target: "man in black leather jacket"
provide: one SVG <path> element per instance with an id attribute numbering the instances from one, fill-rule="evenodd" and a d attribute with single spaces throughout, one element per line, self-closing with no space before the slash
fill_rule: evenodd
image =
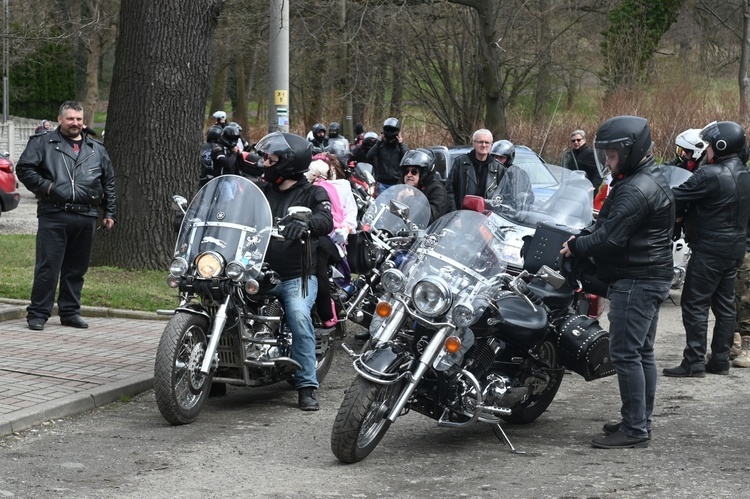
<path id="1" fill-rule="evenodd" d="M 457 157 L 453 162 L 446 185 L 450 205 L 449 211 L 460 209 L 465 195 L 475 195 L 485 198 L 491 197 L 498 185 L 499 179 L 504 172 L 499 162 L 490 155 L 493 138 L 492 133 L 486 129 L 480 129 L 473 132 L 472 141 L 474 149 L 468 153 Z"/>
<path id="2" fill-rule="evenodd" d="M 596 132 L 595 148 L 604 154 L 613 176 L 610 192 L 604 203 L 593 232 L 573 238 L 564 244 L 561 254 L 569 256 L 593 257 L 597 268 L 597 277 L 610 283 L 607 296 L 610 301 L 610 354 L 617 373 L 621 399 L 621 422 L 608 423 L 602 428 L 605 434 L 594 438 L 591 445 L 601 448 L 647 447 L 651 437 L 651 419 L 654 403 L 657 375 L 654 352 L 654 343 L 660 305 L 668 296 L 673 272 L 671 238 L 675 215 L 674 198 L 667 182 L 649 153 L 652 146 L 650 130 L 645 119 L 633 116 L 619 116 L 605 121 Z"/>
<path id="3" fill-rule="evenodd" d="M 53 131 L 36 134 L 31 137 L 17 164 L 17 177 L 28 189 L 39 197 L 37 212 L 38 218 L 38 229 L 36 241 L 36 260 L 30 304 L 27 308 L 29 330 L 42 330 L 52 313 L 56 288 L 59 280 L 58 309 L 62 325 L 85 329 L 88 325 L 80 316 L 80 300 L 85 274 L 88 268 L 99 209 L 103 211 L 102 227 L 108 230 L 115 225 L 115 178 L 112 163 L 103 145 L 83 133 L 83 108 L 78 102 L 66 101 L 61 105 L 58 118 L 59 127 Z"/>
<path id="4" fill-rule="evenodd" d="M 435 175 L 435 161 L 434 154 L 428 149 L 419 148 L 408 151 L 401 162 L 401 166 L 403 174 L 403 183 L 418 188 L 424 193 L 430 204 L 431 215 L 429 221 L 430 224 L 448 212 L 448 198 L 446 190 L 442 182 L 439 177 Z"/>
<path id="5" fill-rule="evenodd" d="M 717 374 L 728 374 L 730 365 L 729 356 L 735 329 L 734 287 L 737 270 L 744 257 L 748 222 L 750 215 L 750 174 L 738 155 L 746 145 L 745 131 L 737 122 L 712 122 L 701 131 L 701 139 L 707 144 L 706 157 L 708 163 L 699 167 L 685 183 L 673 189 L 679 214 L 684 214 L 685 236 L 692 253 L 687 267 L 681 303 L 683 323 L 686 333 L 686 344 L 681 365 L 662 371 L 667 377 L 704 377 L 706 372 Z M 714 312 L 715 323 L 711 345 L 711 360 L 706 363 L 708 314 L 709 308 Z"/>
<path id="6" fill-rule="evenodd" d="M 378 183 L 377 194 L 381 193 L 389 187 L 400 183 L 402 179 L 400 165 L 401 160 L 408 150 L 408 146 L 403 141 L 401 130 L 401 125 L 398 119 L 392 117 L 385 120 L 382 133 L 379 140 L 370 148 L 366 155 L 366 160 L 373 165 L 373 174 Z"/>
<path id="7" fill-rule="evenodd" d="M 311 209 L 312 213 L 309 221 L 293 219 L 287 222 L 281 233 L 285 240 L 272 239 L 267 252 L 266 263 L 280 275 L 281 281 L 278 292 L 285 306 L 285 319 L 291 330 L 293 339 L 291 356 L 300 366 L 294 373 L 294 385 L 298 392 L 298 407 L 305 411 L 316 411 L 320 407 L 315 395 L 318 384 L 316 373 L 316 341 L 311 311 L 317 297 L 316 259 L 317 243 L 319 236 L 327 236 L 333 229 L 330 198 L 324 188 L 310 184 L 304 174 L 309 168 L 312 157 L 312 144 L 302 137 L 288 133 L 274 132 L 262 138 L 255 146 L 264 163 L 263 183 L 259 184 L 269 202 L 274 218 L 284 218 L 291 206 L 303 206 Z"/>

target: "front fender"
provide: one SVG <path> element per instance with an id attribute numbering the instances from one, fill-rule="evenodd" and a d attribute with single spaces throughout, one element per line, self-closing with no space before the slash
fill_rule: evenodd
<path id="1" fill-rule="evenodd" d="M 354 368 L 358 374 L 367 379 L 376 383 L 385 384 L 391 384 L 397 382 L 408 371 L 408 367 L 414 359 L 414 355 L 405 347 L 399 344 L 391 342 L 385 342 L 379 344 L 375 347 L 359 356 L 353 363 Z"/>
<path id="2" fill-rule="evenodd" d="M 184 312 L 204 316 L 211 322 L 212 318 L 210 314 L 203 306 L 196 304 L 189 304 L 184 306 L 176 308 L 174 312 Z"/>

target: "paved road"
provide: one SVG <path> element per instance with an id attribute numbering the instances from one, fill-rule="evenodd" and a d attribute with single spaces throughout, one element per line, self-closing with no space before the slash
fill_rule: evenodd
<path id="1" fill-rule="evenodd" d="M 617 418 L 619 398 L 614 377 L 587 383 L 576 374 L 566 377 L 556 399 L 543 416 L 529 426 L 505 426 L 511 440 L 528 454 L 514 456 L 494 438 L 489 426 L 479 424 L 467 429 L 438 428 L 433 421 L 414 413 L 399 419 L 370 457 L 358 465 L 340 465 L 329 451 L 331 428 L 340 401 L 353 376 L 349 359 L 338 349 L 331 371 L 318 394 L 323 407 L 318 413 L 304 413 L 296 409 L 296 393 L 285 384 L 259 389 L 231 389 L 226 397 L 211 399 L 198 420 L 189 426 L 171 427 L 157 411 L 151 390 L 126 403 L 121 401 L 74 417 L 57 419 L 0 439 L 0 497 L 129 498 L 202 498 L 235 495 L 259 497 L 534 497 L 596 498 L 685 497 L 748 497 L 745 480 L 750 472 L 750 448 L 748 382 L 750 370 L 733 369 L 729 376 L 711 376 L 701 379 L 659 378 L 653 442 L 650 448 L 609 451 L 590 448 L 589 441 L 604 422 Z M 664 305 L 656 347 L 660 368 L 678 363 L 683 340 L 678 307 L 668 302 Z M 120 324 L 122 334 L 128 334 L 127 322 Z M 153 360 L 143 361 L 150 368 Z"/>

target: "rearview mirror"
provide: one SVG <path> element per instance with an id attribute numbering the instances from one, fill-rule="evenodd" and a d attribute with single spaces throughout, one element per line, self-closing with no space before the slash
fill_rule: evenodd
<path id="1" fill-rule="evenodd" d="M 187 210 L 188 204 L 187 200 L 183 196 L 177 195 L 173 195 L 172 198 L 173 207 L 176 211 L 180 211 L 184 214 Z"/>
<path id="2" fill-rule="evenodd" d="M 390 213 L 400 218 L 405 221 L 408 221 L 409 211 L 410 211 L 409 206 L 405 204 L 395 200 L 391 200 L 389 205 L 389 209 Z"/>

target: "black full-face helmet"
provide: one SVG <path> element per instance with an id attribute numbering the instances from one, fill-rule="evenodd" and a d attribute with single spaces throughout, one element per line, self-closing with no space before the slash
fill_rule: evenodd
<path id="1" fill-rule="evenodd" d="M 420 172 L 419 181 L 419 187 L 423 186 L 433 175 L 435 168 L 435 158 L 433 152 L 427 149 L 421 148 L 408 150 L 401 160 L 400 165 L 402 172 L 402 177 L 405 176 L 406 167 L 418 167 Z"/>
<path id="2" fill-rule="evenodd" d="M 240 139 L 240 129 L 235 125 L 227 125 L 222 131 L 219 140 L 220 143 L 229 147 L 235 147 Z"/>
<path id="3" fill-rule="evenodd" d="M 383 125 L 383 134 L 386 139 L 390 140 L 396 138 L 401 129 L 401 125 L 399 120 L 395 117 L 391 117 L 386 119 Z"/>
<path id="4" fill-rule="evenodd" d="M 515 147 L 513 143 L 507 140 L 497 140 L 492 146 L 490 154 L 493 156 L 504 156 L 507 158 L 504 165 L 507 169 L 509 167 L 513 164 L 515 157 Z"/>
<path id="5" fill-rule="evenodd" d="M 712 147 L 715 157 L 722 157 L 734 154 L 739 154 L 746 145 L 746 136 L 744 128 L 735 122 L 727 121 L 722 121 L 718 122 L 714 121 L 702 129 L 699 136 Z"/>
<path id="6" fill-rule="evenodd" d="M 321 123 L 316 123 L 312 128 L 312 132 L 314 137 L 319 140 L 325 138 L 326 134 L 326 126 Z"/>
<path id="7" fill-rule="evenodd" d="M 222 135 L 223 130 L 221 126 L 217 125 L 212 125 L 208 130 L 206 136 L 206 142 L 211 143 L 216 143 Z"/>
<path id="8" fill-rule="evenodd" d="M 329 125 L 328 130 L 328 134 L 330 138 L 333 138 L 338 137 L 341 131 L 341 125 L 337 122 L 331 122 Z"/>
<path id="9" fill-rule="evenodd" d="M 283 133 L 277 131 L 264 136 L 255 146 L 256 151 L 265 159 L 267 156 L 272 154 L 278 156 L 278 162 L 269 168 L 273 169 L 279 178 L 290 178 L 308 171 L 312 158 L 312 144 L 304 138 L 294 134 L 288 133 Z"/>
<path id="10" fill-rule="evenodd" d="M 600 162 L 605 150 L 617 150 L 618 156 L 617 169 L 618 173 L 627 174 L 633 172 L 641 161 L 647 156 L 653 146 L 650 129 L 646 119 L 634 116 L 618 116 L 606 120 L 597 130 L 594 142 L 597 162 Z M 600 172 L 605 166 L 600 165 Z"/>

